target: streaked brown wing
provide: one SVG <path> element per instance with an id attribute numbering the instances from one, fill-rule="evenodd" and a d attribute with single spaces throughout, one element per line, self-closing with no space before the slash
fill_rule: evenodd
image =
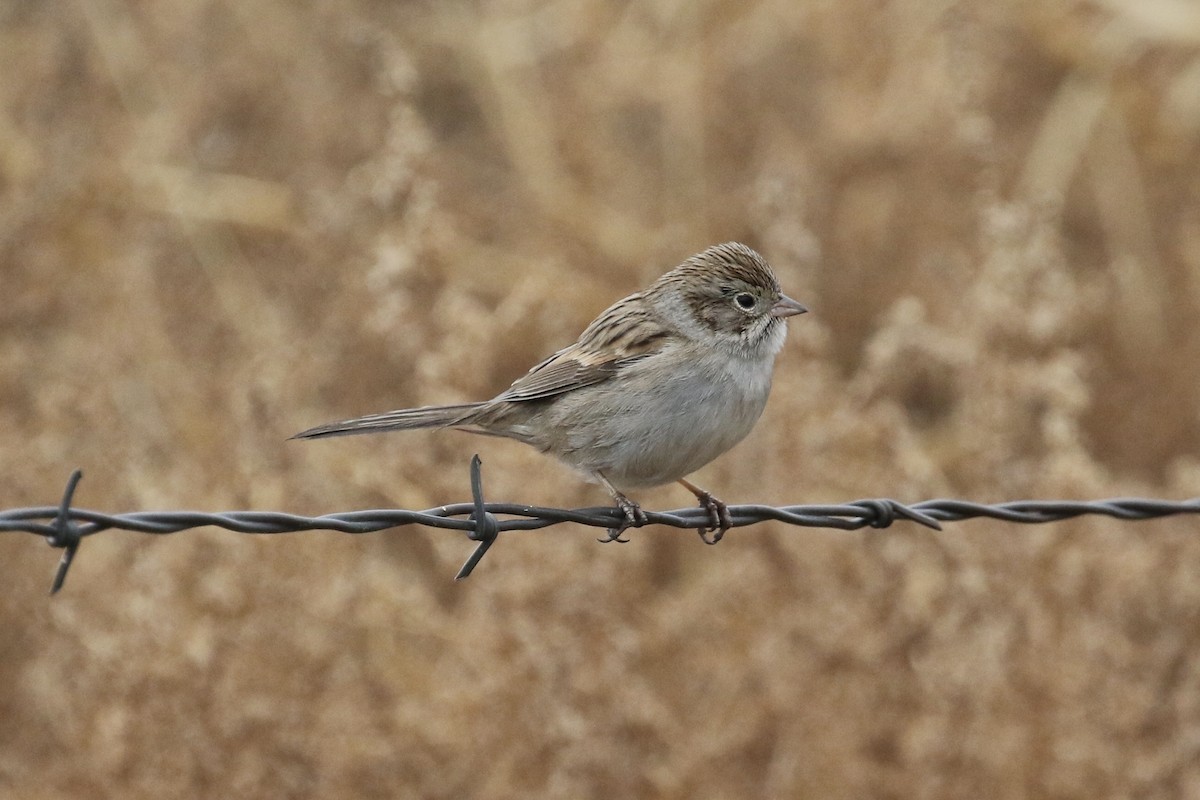
<path id="1" fill-rule="evenodd" d="M 495 399 L 499 401 L 519 402 L 546 398 L 605 381 L 617 374 L 621 369 L 658 351 L 663 346 L 667 333 L 645 308 L 640 295 L 635 294 L 620 301 L 605 311 L 585 329 L 577 342 L 553 355 L 533 368 Z"/>

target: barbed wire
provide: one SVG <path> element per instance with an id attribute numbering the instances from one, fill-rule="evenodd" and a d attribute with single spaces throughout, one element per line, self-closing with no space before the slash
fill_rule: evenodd
<path id="1" fill-rule="evenodd" d="M 627 541 L 620 535 L 632 525 L 617 507 L 592 507 L 572 510 L 507 503 L 486 503 L 483 498 L 481 462 L 477 454 L 471 461 L 472 502 L 446 505 L 421 511 L 398 509 L 364 510 L 310 517 L 279 512 L 245 511 L 220 512 L 164 511 L 110 514 L 71 506 L 82 472 L 77 469 L 69 478 L 60 505 L 0 511 L 0 532 L 24 532 L 44 537 L 51 546 L 64 550 L 49 593 L 59 592 L 84 538 L 112 529 L 166 535 L 207 526 L 248 534 L 278 534 L 320 530 L 362 534 L 410 525 L 460 531 L 477 545 L 455 577 L 457 581 L 468 577 L 501 533 L 535 530 L 569 522 L 609 530 L 602 542 Z M 773 520 L 796 526 L 852 531 L 866 527 L 884 528 L 904 519 L 940 531 L 941 523 L 981 518 L 1028 524 L 1059 521 L 1086 515 L 1100 515 L 1125 520 L 1146 520 L 1181 514 L 1200 514 L 1200 497 L 1182 501 L 1135 498 L 1117 498 L 1095 501 L 1017 501 L 990 505 L 940 498 L 908 505 L 887 498 L 858 500 L 842 504 L 773 506 L 754 504 L 728 506 L 730 529 Z M 645 511 L 646 524 L 697 530 L 708 544 L 718 542 L 725 531 L 715 529 L 710 509 L 696 507 L 666 512 Z M 711 540 L 705 535 L 717 531 Z"/>

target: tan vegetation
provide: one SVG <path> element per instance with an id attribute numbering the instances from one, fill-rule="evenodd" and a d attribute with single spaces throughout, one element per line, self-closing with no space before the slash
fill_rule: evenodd
<path id="1" fill-rule="evenodd" d="M 558 2 L 15 1 L 0 8 L 0 508 L 53 503 L 71 468 L 85 469 L 79 504 L 106 510 L 239 508 L 317 513 L 372 507 L 425 507 L 468 499 L 467 460 L 481 452 L 489 499 L 574 507 L 604 503 L 603 492 L 520 445 L 441 431 L 308 443 L 284 439 L 319 421 L 402 406 L 485 398 L 573 336 L 601 308 L 709 244 L 736 238 L 760 249 L 812 313 L 794 321 L 771 402 L 755 434 L 697 477 L 729 502 L 829 502 L 864 497 L 1001 499 L 1200 495 L 1200 10 L 1187 0 Z M 936 534 L 910 525 L 854 534 L 766 525 L 735 531 L 711 549 L 690 533 L 646 528 L 626 546 L 596 544 L 593 531 L 571 526 L 503 538 L 468 582 L 449 580 L 471 548 L 460 537 L 415 529 L 352 538 L 327 532 L 256 538 L 209 529 L 160 538 L 112 532 L 87 541 L 63 595 L 45 598 L 55 556 L 26 535 L 0 537 L 0 794 L 9 797 L 921 797 L 1200 797 L 1200 533 L 1193 518 L 1134 524 L 1091 518 L 1038 528 L 974 522 Z M 648 508 L 679 508 L 691 499 L 677 488 L 641 493 Z"/>

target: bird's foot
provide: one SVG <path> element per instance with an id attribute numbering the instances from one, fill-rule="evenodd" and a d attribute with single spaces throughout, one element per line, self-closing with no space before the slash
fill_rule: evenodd
<path id="1" fill-rule="evenodd" d="M 624 531 L 631 527 L 643 527 L 648 521 L 645 513 L 638 504 L 619 492 L 613 492 L 614 500 L 626 518 L 619 527 L 608 529 L 606 536 L 597 540 L 603 543 L 613 542 L 626 543 L 630 540 L 621 536 Z"/>
<path id="2" fill-rule="evenodd" d="M 709 545 L 715 545 L 722 539 L 724 535 L 733 525 L 731 516 L 725 503 L 708 492 L 698 488 L 688 482 L 679 481 L 684 485 L 696 496 L 701 508 L 708 512 L 710 525 L 698 528 L 697 532 L 702 540 Z"/>

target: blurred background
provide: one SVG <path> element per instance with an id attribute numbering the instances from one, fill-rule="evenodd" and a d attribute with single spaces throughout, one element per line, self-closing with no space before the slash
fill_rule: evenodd
<path id="1" fill-rule="evenodd" d="M 445 431 L 292 443 L 287 436 L 322 421 L 406 406 L 487 398 L 575 334 L 602 309 L 711 243 L 738 239 L 760 250 L 811 313 L 793 320 L 769 407 L 751 437 L 695 477 L 727 501 L 775 504 L 947 496 L 984 500 L 1200 495 L 1200 7 L 1189 0 L 720 0 L 281 3 L 267 0 L 6 0 L 0 17 L 0 508 L 55 504 L 73 467 L 85 472 L 76 503 L 105 511 L 250 509 L 318 513 L 377 507 L 422 508 L 469 499 L 468 458 L 481 453 L 488 499 L 569 507 L 605 504 L 604 492 L 519 444 Z M 1058 797 L 1200 797 L 1200 535 L 1195 518 L 1136 524 L 1089 518 L 1036 528 L 975 521 L 936 534 L 909 524 L 854 534 L 766 525 L 736 530 L 711 549 L 690 532 L 645 528 L 625 546 L 596 544 L 594 530 L 570 526 L 505 537 L 467 582 L 450 580 L 471 548 L 461 537 L 412 528 L 354 538 L 327 532 L 260 538 L 207 529 L 160 538 L 113 532 L 88 540 L 61 596 L 45 597 L 57 555 L 29 535 L 0 537 L 0 794 L 9 797 Z M 677 487 L 638 493 L 647 508 L 678 509 L 693 499 Z"/>

